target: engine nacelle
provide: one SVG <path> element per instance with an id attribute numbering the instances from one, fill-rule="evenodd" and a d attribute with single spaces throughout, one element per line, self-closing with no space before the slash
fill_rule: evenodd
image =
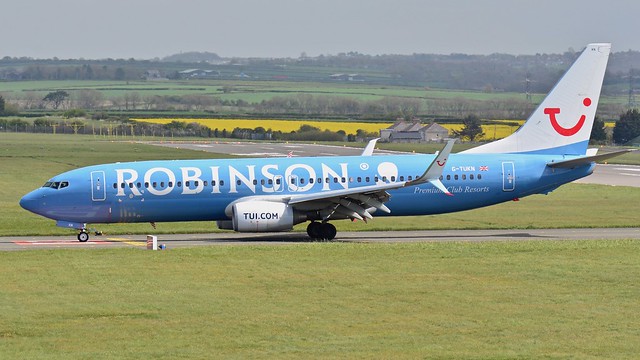
<path id="1" fill-rule="evenodd" d="M 292 230 L 293 225 L 301 222 L 306 221 L 306 216 L 296 215 L 292 207 L 285 203 L 264 201 L 244 201 L 236 203 L 232 207 L 232 216 L 233 230 L 240 232 L 271 232 Z"/>

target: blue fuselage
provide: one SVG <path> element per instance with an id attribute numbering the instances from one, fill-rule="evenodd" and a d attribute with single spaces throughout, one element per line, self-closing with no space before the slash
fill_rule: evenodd
<path id="1" fill-rule="evenodd" d="M 393 155 L 389 156 L 370 156 L 249 159 L 154 161 L 119 163 L 84 167 L 55 176 L 43 187 L 28 193 L 21 201 L 21 205 L 28 210 L 52 219 L 80 223 L 155 222 L 184 221 L 229 220 L 227 206 L 238 199 L 259 196 L 283 196 L 346 189 L 416 179 L 434 159 L 434 155 Z M 452 154 L 446 164 L 441 181 L 453 196 L 447 196 L 428 182 L 388 191 L 391 197 L 386 204 L 392 213 L 376 212 L 375 216 L 401 216 L 445 213 L 481 207 L 511 200 L 538 193 L 546 193 L 563 184 L 588 175 L 593 171 L 593 163 L 571 169 L 547 167 L 548 162 L 566 159 L 556 155 L 508 154 Z"/>

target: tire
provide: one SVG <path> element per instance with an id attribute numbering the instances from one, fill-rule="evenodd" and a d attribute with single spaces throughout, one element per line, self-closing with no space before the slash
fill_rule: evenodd
<path id="1" fill-rule="evenodd" d="M 89 234 L 86 232 L 83 231 L 78 234 L 77 239 L 81 242 L 87 242 L 89 239 Z"/>
<path id="2" fill-rule="evenodd" d="M 318 222 L 312 221 L 307 227 L 307 233 L 310 238 L 315 239 L 320 238 L 321 234 L 322 224 Z"/>
<path id="3" fill-rule="evenodd" d="M 337 234 L 337 230 L 336 230 L 335 226 L 329 223 L 323 223 L 321 229 L 320 228 L 321 237 L 323 240 L 330 241 L 334 239 Z"/>

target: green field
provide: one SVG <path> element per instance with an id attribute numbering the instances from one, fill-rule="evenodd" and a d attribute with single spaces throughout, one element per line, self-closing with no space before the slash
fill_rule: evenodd
<path id="1" fill-rule="evenodd" d="M 499 359 L 526 358 L 635 359 L 640 352 L 639 313 L 640 242 L 628 240 L 611 241 L 534 241 L 475 243 L 368 244 L 317 243 L 277 246 L 216 246 L 155 252 L 133 249 L 0 252 L 0 359 L 88 359 L 333 358 L 396 358 Z"/>
<path id="2" fill-rule="evenodd" d="M 523 99 L 523 93 L 505 92 L 493 92 L 435 89 L 416 87 L 360 84 L 356 83 L 298 82 L 292 81 L 204 80 L 186 81 L 114 81 L 79 80 L 75 81 L 34 81 L 2 82 L 2 91 L 9 100 L 29 92 L 43 97 L 49 92 L 59 90 L 71 92 L 88 89 L 100 91 L 106 98 L 121 97 L 126 93 L 136 93 L 143 97 L 156 95 L 163 96 L 171 96 L 195 94 L 213 95 L 225 100 L 240 100 L 256 103 L 278 96 L 309 94 L 321 96 L 346 96 L 360 100 L 378 100 L 384 97 L 394 97 L 418 99 L 464 99 L 481 101 L 496 100 Z M 600 104 L 620 104 L 627 100 L 624 96 L 602 96 Z M 544 94 L 534 94 L 533 103 L 539 103 L 543 98 Z M 226 93 L 221 91 L 226 87 L 231 87 L 233 91 Z"/>
<path id="3" fill-rule="evenodd" d="M 124 141 L 113 141 L 91 136 L 0 133 L 0 185 L 0 214 L 0 235 L 74 235 L 70 230 L 55 227 L 54 221 L 30 213 L 20 208 L 18 202 L 23 195 L 40 186 L 52 176 L 79 167 L 100 163 L 148 160 L 155 159 L 210 158 L 216 154 L 159 147 Z M 336 222 L 339 231 L 354 230 L 380 230 L 441 229 L 462 228 L 467 229 L 510 228 L 627 227 L 640 225 L 637 215 L 637 202 L 627 200 L 640 198 L 640 188 L 613 187 L 598 185 L 570 184 L 562 187 L 549 195 L 538 195 L 525 198 L 518 202 L 511 202 L 476 210 L 443 215 L 383 218 L 379 217 L 368 223 L 340 221 Z M 218 231 L 213 222 L 158 223 L 157 233 L 211 232 Z M 152 229 L 148 223 L 138 224 L 122 224 L 98 225 L 99 229 L 108 234 L 132 233 L 137 234 L 147 233 Z M 304 223 L 295 229 L 304 232 Z"/>
<path id="4" fill-rule="evenodd" d="M 611 241 L 551 241 L 420 243 L 400 244 L 308 243 L 273 246 L 215 246 L 154 252 L 131 248 L 17 251 L 0 253 L 0 359 L 113 359 L 308 358 L 492 358 L 591 358 L 634 359 L 640 351 L 638 321 L 640 289 L 636 284 L 640 274 L 640 242 L 622 239 Z M 210 153 L 177 150 L 87 136 L 0 133 L 0 234 L 73 234 L 55 227 L 52 222 L 18 208 L 19 198 L 57 173 L 81 166 L 114 161 L 212 157 Z M 335 222 L 340 230 L 459 228 L 499 228 L 640 226 L 637 214 L 640 188 L 569 184 L 546 196 L 535 196 L 491 207 L 456 214 L 384 219 L 379 217 L 368 223 Z M 159 224 L 157 232 L 212 232 L 214 223 Z M 105 225 L 106 233 L 149 233 L 149 224 Z"/>

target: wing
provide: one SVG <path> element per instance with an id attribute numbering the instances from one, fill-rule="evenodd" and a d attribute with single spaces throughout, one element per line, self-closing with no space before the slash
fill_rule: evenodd
<path id="1" fill-rule="evenodd" d="M 455 140 L 450 140 L 430 164 L 422 175 L 414 180 L 359 187 L 347 189 L 335 190 L 307 194 L 293 195 L 281 199 L 299 210 L 316 213 L 315 218 L 323 220 L 348 218 L 361 220 L 372 219 L 371 213 L 379 210 L 388 213 L 392 211 L 383 204 L 391 198 L 387 191 L 408 186 L 413 186 L 429 182 L 447 195 L 452 195 L 441 182 L 440 178 L 453 146 Z"/>

